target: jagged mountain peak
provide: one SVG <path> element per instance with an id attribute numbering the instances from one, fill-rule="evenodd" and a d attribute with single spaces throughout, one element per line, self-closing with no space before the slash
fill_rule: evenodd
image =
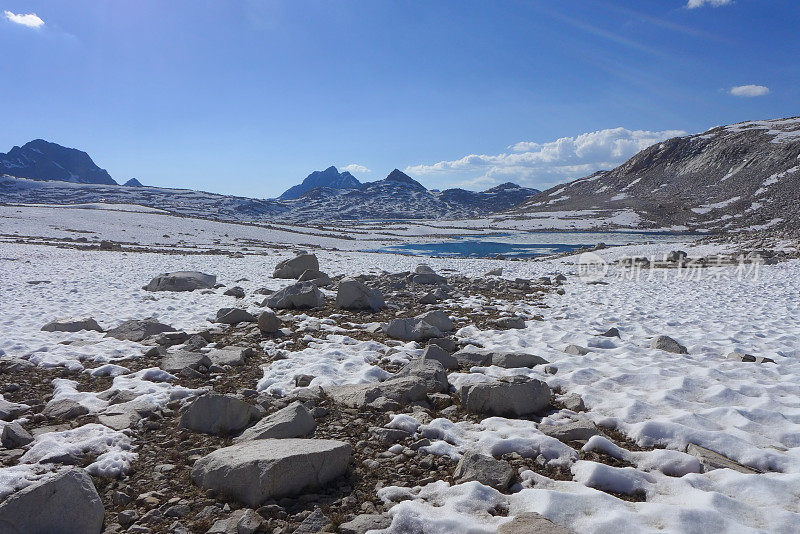
<path id="1" fill-rule="evenodd" d="M 98 167 L 87 153 L 77 149 L 67 147 L 41 139 L 35 139 L 21 146 L 15 146 L 6 154 L 0 153 L 0 172 L 11 175 L 24 178 L 47 181 L 51 180 L 93 184 L 118 185 L 106 171 Z"/>
<path id="2" fill-rule="evenodd" d="M 135 178 L 131 178 L 123 184 L 124 186 L 133 187 L 144 187 L 139 180 Z"/>
<path id="3" fill-rule="evenodd" d="M 305 178 L 302 183 L 294 186 L 285 191 L 279 198 L 281 200 L 294 200 L 299 198 L 313 189 L 322 187 L 334 189 L 358 189 L 362 184 L 350 172 L 346 171 L 340 173 L 335 166 L 331 166 L 322 171 L 314 171 Z"/>

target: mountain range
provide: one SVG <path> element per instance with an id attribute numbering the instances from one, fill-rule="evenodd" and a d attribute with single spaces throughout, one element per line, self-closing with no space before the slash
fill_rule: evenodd
<path id="1" fill-rule="evenodd" d="M 37 139 L 0 156 L 0 198 L 3 202 L 68 204 L 97 202 L 139 204 L 184 215 L 225 220 L 310 222 L 330 220 L 447 219 L 487 218 L 502 225 L 533 229 L 628 229 L 707 232 L 800 228 L 800 117 L 744 122 L 710 129 L 704 133 L 673 138 L 646 148 L 613 170 L 601 171 L 540 192 L 508 182 L 479 193 L 462 189 L 430 190 L 396 168 L 384 180 L 362 183 L 348 172 L 340 172 L 334 167 L 316 171 L 275 199 L 256 199 L 169 188 L 144 187 L 134 178 L 121 187 L 84 152 Z"/>

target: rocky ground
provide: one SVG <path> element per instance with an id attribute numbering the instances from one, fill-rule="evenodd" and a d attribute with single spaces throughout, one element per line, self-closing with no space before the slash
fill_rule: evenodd
<path id="1" fill-rule="evenodd" d="M 528 376 L 490 376 L 468 372 L 477 365 L 503 369 L 536 368 L 555 376 L 560 369 L 534 354 L 484 349 L 479 341 L 462 339 L 454 332 L 470 326 L 483 330 L 532 329 L 543 318 L 531 309 L 546 307 L 544 296 L 563 294 L 564 275 L 508 280 L 498 270 L 475 278 L 420 266 L 413 272 L 333 278 L 321 272 L 316 256 L 305 254 L 279 264 L 272 276 L 288 280 L 283 290 L 259 289 L 248 294 L 240 287 L 219 287 L 213 278 L 193 271 L 160 276 L 144 288 L 153 291 L 222 291 L 241 300 L 243 306 L 218 310 L 215 324 L 202 332 L 179 332 L 153 319 L 132 320 L 105 334 L 150 346 L 141 356 L 115 361 L 126 369 L 95 374 L 61 368 L 42 368 L 20 359 L 3 359 L 0 416 L 4 421 L 0 469 L 28 465 L 43 437 L 103 425 L 120 433 L 107 439 L 128 441 L 111 464 L 98 465 L 97 446 L 81 442 L 44 457 L 36 467 L 59 474 L 38 479 L 0 504 L 0 520 L 23 528 L 54 528 L 70 513 L 77 532 L 178 532 L 217 533 L 272 532 L 422 532 L 421 527 L 392 521 L 389 509 L 408 497 L 390 488 L 414 488 L 445 480 L 449 485 L 474 481 L 510 496 L 537 476 L 555 482 L 575 479 L 574 462 L 599 464 L 618 469 L 634 469 L 642 454 L 659 453 L 654 447 L 641 447 L 616 429 L 595 425 L 579 395 Z M 373 362 L 383 372 L 382 381 L 319 387 L 319 377 L 297 373 L 292 387 L 279 392 L 259 383 L 266 371 L 318 343 L 324 336 L 341 334 L 357 342 L 376 342 L 385 352 Z M 448 433 L 448 421 L 480 424 L 492 416 L 534 424 L 539 450 L 477 450 L 453 454 L 446 444 L 459 445 Z M 700 446 L 669 457 L 670 469 L 657 468 L 671 477 L 724 467 L 743 473 L 759 472 Z M 502 524 L 500 532 L 569 532 L 537 514 L 514 514 L 514 521 Z M 586 484 L 625 502 L 647 501 L 644 489 L 590 481 Z M 50 322 L 43 330 L 67 332 L 102 330 L 92 319 Z M 118 380 L 133 373 L 166 385 L 160 395 L 153 387 L 142 396 L 141 384 L 126 387 Z M 685 355 L 686 348 L 670 337 L 655 337 L 651 348 Z M 511 515 L 506 503 L 488 508 L 487 516 L 501 518 Z M 564 352 L 583 356 L 590 349 L 572 344 Z M 597 337 L 613 339 L 621 334 L 613 328 Z M 33 521 L 23 511 L 47 509 Z M 259 314 L 247 312 L 254 300 L 264 310 Z M 326 298 L 319 287 L 335 290 L 335 298 Z M 42 487 L 56 496 L 43 502 Z M 85 507 L 67 511 L 77 499 Z M 126 464 L 126 450 L 137 454 Z M 743 352 L 740 361 L 757 361 Z M 418 347 L 409 360 L 408 346 Z"/>

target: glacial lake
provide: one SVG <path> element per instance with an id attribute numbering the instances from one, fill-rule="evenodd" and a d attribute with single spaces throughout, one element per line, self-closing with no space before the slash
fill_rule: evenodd
<path id="1" fill-rule="evenodd" d="M 430 243 L 411 243 L 389 246 L 377 250 L 381 252 L 436 257 L 472 257 L 481 258 L 501 256 L 507 258 L 528 258 L 574 251 L 582 247 L 592 247 L 601 242 L 609 246 L 634 244 L 682 242 L 692 241 L 702 236 L 691 234 L 630 232 L 514 232 L 484 235 L 457 236 L 446 241 Z"/>

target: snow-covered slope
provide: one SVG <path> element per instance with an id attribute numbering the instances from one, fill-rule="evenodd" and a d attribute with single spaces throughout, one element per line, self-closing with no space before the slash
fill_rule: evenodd
<path id="1" fill-rule="evenodd" d="M 614 170 L 600 172 L 545 191 L 510 211 L 508 216 L 539 218 L 551 212 L 587 212 L 594 209 L 596 216 L 608 217 L 610 213 L 628 212 L 629 216 L 619 226 L 632 226 L 644 228 L 666 228 L 703 231 L 727 231 L 789 228 L 800 229 L 800 214 L 796 208 L 800 195 L 800 117 L 784 119 L 746 122 L 713 128 L 701 134 L 675 138 L 645 149 Z"/>

